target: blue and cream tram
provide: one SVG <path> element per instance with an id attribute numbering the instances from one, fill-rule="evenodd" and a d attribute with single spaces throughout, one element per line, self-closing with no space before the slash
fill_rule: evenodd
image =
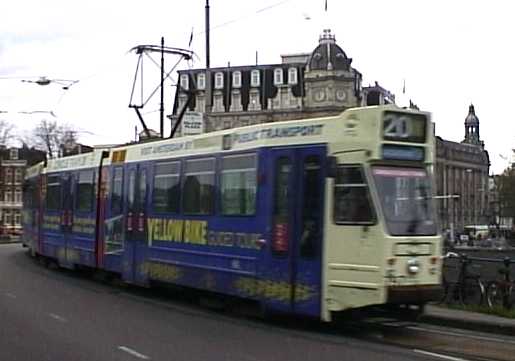
<path id="1" fill-rule="evenodd" d="M 156 280 L 256 300 L 269 309 L 312 316 L 328 321 L 332 312 L 370 305 L 424 303 L 439 296 L 441 238 L 437 230 L 433 200 L 434 139 L 431 121 L 427 113 L 390 106 L 351 109 L 333 117 L 263 124 L 187 137 L 117 147 L 51 161 L 26 181 L 40 184 L 41 210 L 36 233 L 27 218 L 24 225 L 34 253 L 55 259 L 64 267 L 83 265 L 119 273 L 125 282 L 147 285 Z"/>

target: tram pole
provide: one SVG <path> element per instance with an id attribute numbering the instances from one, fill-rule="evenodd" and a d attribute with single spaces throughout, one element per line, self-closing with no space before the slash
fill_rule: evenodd
<path id="1" fill-rule="evenodd" d="M 212 91 L 211 90 L 211 83 L 210 60 L 210 13 L 209 0 L 206 0 L 205 11 L 205 32 L 206 36 L 205 40 L 206 52 L 206 90 L 205 113 L 209 113 L 211 109 L 211 105 L 212 101 L 211 96 Z"/>
<path id="2" fill-rule="evenodd" d="M 160 132 L 161 138 L 164 138 L 164 37 L 161 37 L 161 76 L 160 97 Z"/>

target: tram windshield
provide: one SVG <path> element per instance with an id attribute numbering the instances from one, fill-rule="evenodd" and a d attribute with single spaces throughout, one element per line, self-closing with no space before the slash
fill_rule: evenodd
<path id="1" fill-rule="evenodd" d="M 397 236 L 410 235 L 434 235 L 437 231 L 430 178 L 425 169 L 415 168 L 383 167 L 374 167 L 372 171 L 375 181 L 389 234 Z"/>

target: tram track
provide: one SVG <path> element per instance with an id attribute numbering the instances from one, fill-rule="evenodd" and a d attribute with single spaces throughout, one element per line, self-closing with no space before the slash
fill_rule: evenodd
<path id="1" fill-rule="evenodd" d="M 479 332 L 440 326 L 435 326 L 423 323 L 398 321 L 393 320 L 367 320 L 354 324 L 352 328 L 360 327 L 362 331 L 358 338 L 374 342 L 410 349 L 414 352 L 432 356 L 436 358 L 452 360 L 503 361 L 512 361 L 515 353 L 515 340 L 506 336 L 488 334 Z"/>
<path id="2" fill-rule="evenodd" d="M 43 273 L 32 267 L 24 268 L 34 274 L 62 282 L 96 293 L 107 293 L 137 302 L 143 302 L 154 306 L 200 318 L 209 318 L 253 328 L 259 328 L 278 333 L 282 333 L 324 343 L 347 344 L 357 341 L 399 347 L 414 353 L 431 357 L 450 360 L 477 361 L 512 361 L 515 353 L 515 341 L 506 336 L 497 335 L 433 325 L 419 322 L 404 321 L 391 317 L 374 317 L 358 320 L 349 319 L 331 324 L 322 323 L 314 320 L 278 315 L 263 319 L 253 315 L 249 316 L 234 310 L 213 311 L 196 303 L 191 303 L 188 297 L 180 296 L 162 289 L 144 289 L 111 285 L 83 275 L 45 268 L 34 261 L 32 266 L 47 270 Z M 26 262 L 17 257 L 16 263 Z"/>

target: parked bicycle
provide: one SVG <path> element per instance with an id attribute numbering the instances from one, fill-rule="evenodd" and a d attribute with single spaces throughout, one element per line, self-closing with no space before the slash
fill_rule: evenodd
<path id="1" fill-rule="evenodd" d="M 511 272 L 510 267 L 511 263 L 515 263 L 515 261 L 511 261 L 510 257 L 506 257 L 503 261 L 504 267 L 499 269 L 498 272 L 500 276 L 499 279 L 489 282 L 487 288 L 487 302 L 489 307 L 492 308 L 502 307 L 509 309 L 515 305 L 515 282 L 511 278 Z"/>
<path id="2" fill-rule="evenodd" d="M 444 269 L 458 268 L 458 272 L 457 277 L 452 282 L 449 278 L 448 272 L 444 272 L 442 279 L 442 283 L 444 294 L 440 302 L 441 303 L 456 303 L 462 305 L 482 305 L 486 297 L 486 289 L 479 273 L 475 273 L 470 270 L 469 267 L 479 267 L 476 265 L 472 265 L 472 260 L 465 254 L 460 254 L 452 252 L 448 252 L 443 258 L 444 264 Z M 458 258 L 458 264 L 456 268 L 450 265 L 445 265 L 445 259 Z"/>

